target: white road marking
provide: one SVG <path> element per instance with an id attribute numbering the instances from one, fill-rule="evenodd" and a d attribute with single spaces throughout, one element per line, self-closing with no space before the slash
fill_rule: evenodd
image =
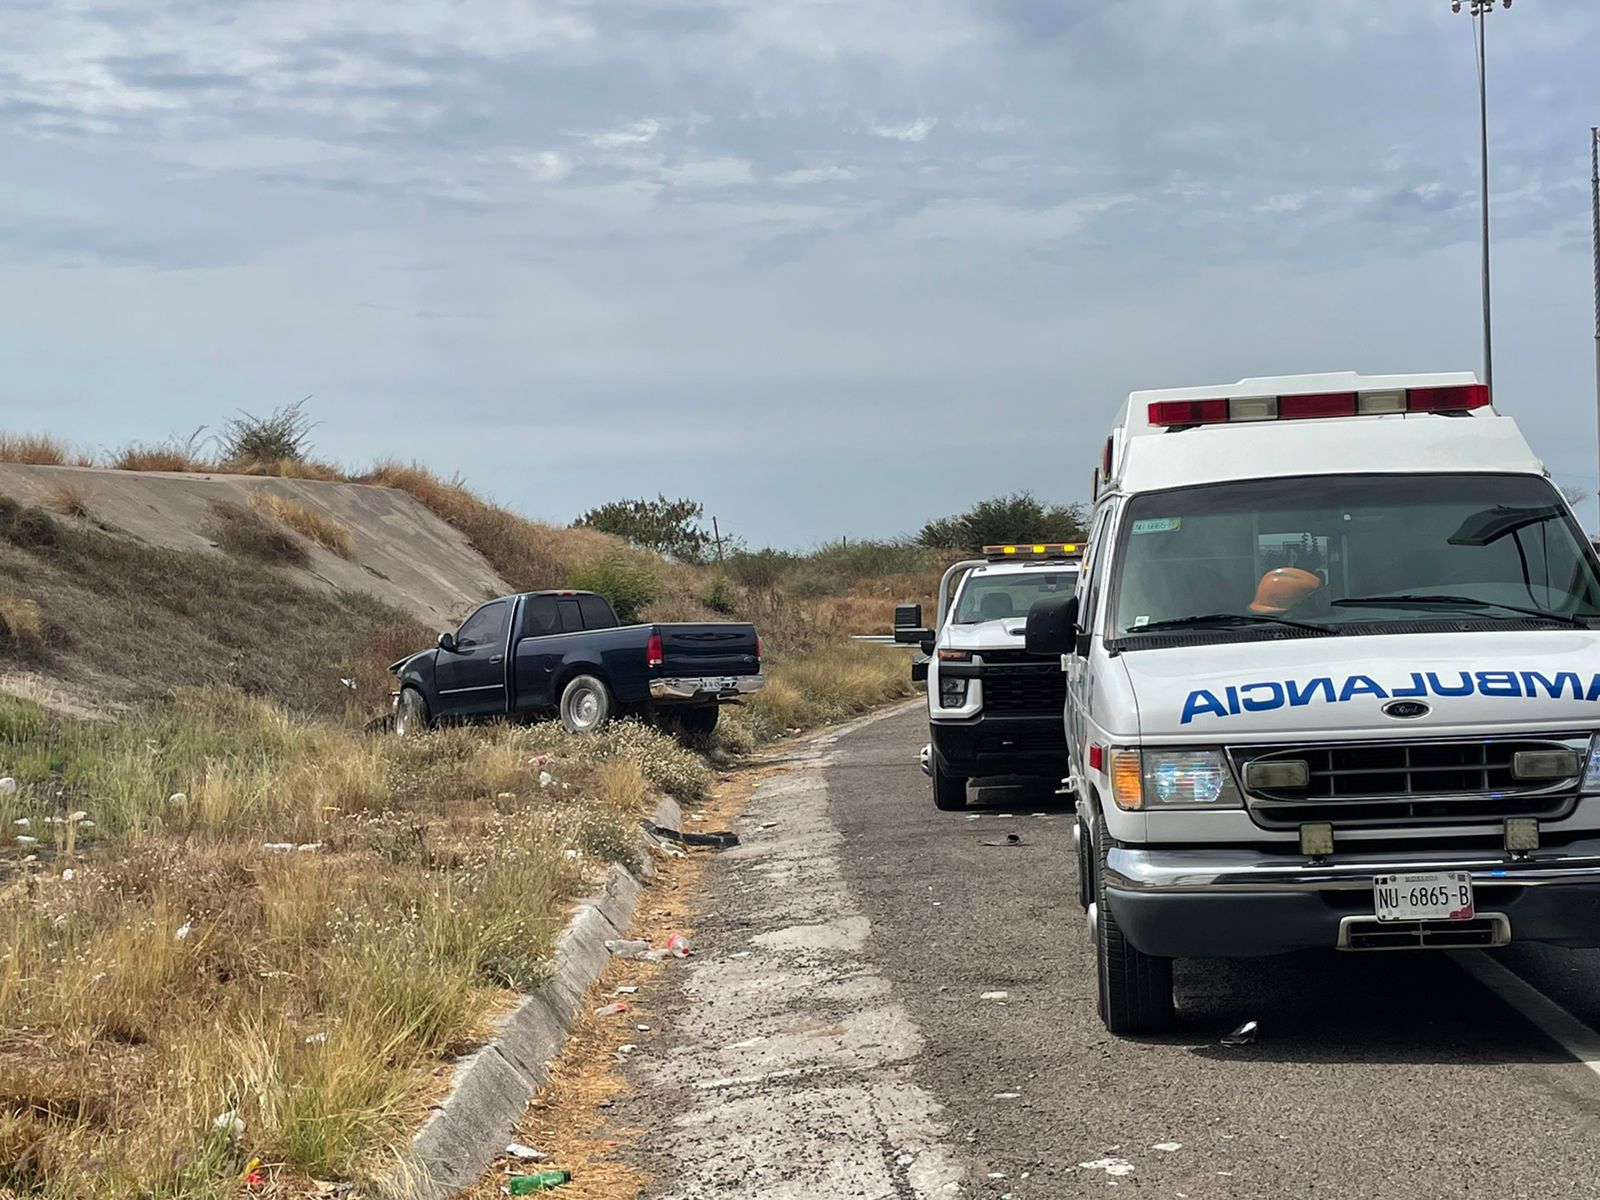
<path id="1" fill-rule="evenodd" d="M 1448 951 L 1453 961 L 1557 1043 L 1582 1065 L 1595 1074 L 1600 1076 L 1600 1033 L 1580 1020 L 1562 1006 L 1482 951 Z"/>

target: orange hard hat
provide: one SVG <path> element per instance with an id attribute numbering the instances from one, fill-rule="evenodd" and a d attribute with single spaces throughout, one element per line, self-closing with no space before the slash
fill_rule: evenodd
<path id="1" fill-rule="evenodd" d="M 1265 614 L 1279 614 L 1289 611 L 1322 585 L 1320 577 L 1313 573 L 1297 567 L 1284 567 L 1272 570 L 1263 575 L 1259 583 L 1254 601 L 1249 606 L 1250 611 Z"/>

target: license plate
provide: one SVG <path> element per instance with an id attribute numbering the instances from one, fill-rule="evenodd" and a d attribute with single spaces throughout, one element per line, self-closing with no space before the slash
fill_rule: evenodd
<path id="1" fill-rule="evenodd" d="M 1442 921 L 1471 920 L 1475 914 L 1471 878 L 1466 871 L 1383 875 L 1375 877 L 1373 886 L 1375 914 L 1379 921 Z"/>
<path id="2" fill-rule="evenodd" d="M 699 690 L 705 693 L 717 694 L 734 691 L 737 686 L 736 680 L 730 676 L 723 678 L 708 678 L 700 681 Z"/>

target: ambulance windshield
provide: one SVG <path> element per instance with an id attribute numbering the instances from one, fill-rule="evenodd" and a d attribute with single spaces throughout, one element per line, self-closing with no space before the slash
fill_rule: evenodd
<path id="1" fill-rule="evenodd" d="M 1281 636 L 1322 631 L 1357 632 L 1351 627 L 1446 619 L 1455 622 L 1543 621 L 1554 627 L 1600 621 L 1600 579 L 1563 502 L 1546 480 L 1502 475 L 1368 475 L 1255 480 L 1137 495 L 1124 512 L 1112 605 L 1112 638 L 1171 631 L 1249 637 L 1256 628 Z"/>

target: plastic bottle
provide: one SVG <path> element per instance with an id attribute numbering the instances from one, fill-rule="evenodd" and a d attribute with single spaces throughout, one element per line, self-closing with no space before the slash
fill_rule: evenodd
<path id="1" fill-rule="evenodd" d="M 513 1196 L 520 1196 L 561 1186 L 571 1181 L 571 1174 L 564 1170 L 547 1170 L 531 1174 L 514 1176 L 509 1179 L 506 1191 Z"/>

